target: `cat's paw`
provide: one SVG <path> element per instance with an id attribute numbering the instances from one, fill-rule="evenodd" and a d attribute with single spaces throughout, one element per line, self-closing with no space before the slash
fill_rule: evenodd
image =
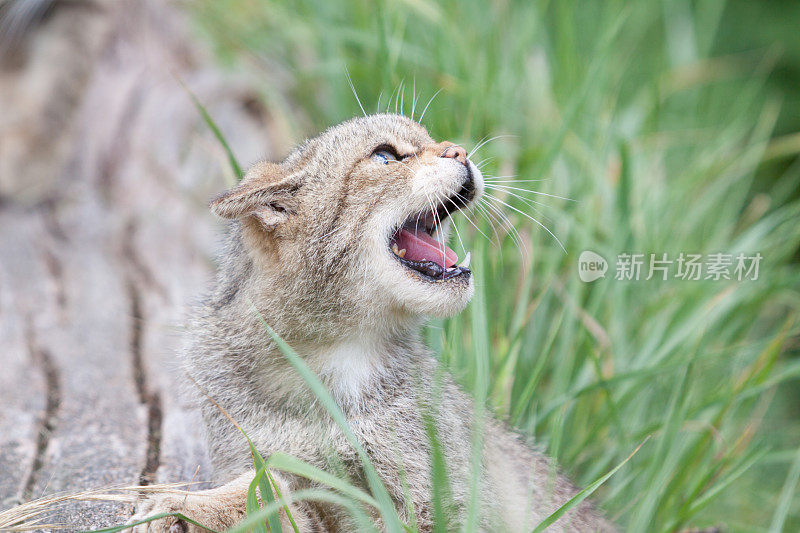
<path id="1" fill-rule="evenodd" d="M 145 523 L 132 526 L 131 531 L 135 533 L 199 533 L 209 531 L 205 527 L 218 531 L 222 531 L 236 524 L 244 515 L 237 509 L 221 507 L 220 502 L 206 496 L 201 492 L 196 494 L 160 494 L 149 497 L 139 503 L 136 512 L 127 524 L 133 524 L 153 516 L 168 513 L 178 513 L 206 527 L 199 526 L 176 516 L 169 516 Z"/>

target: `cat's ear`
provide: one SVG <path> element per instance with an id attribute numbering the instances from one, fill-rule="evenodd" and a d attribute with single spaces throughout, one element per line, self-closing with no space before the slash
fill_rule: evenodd
<path id="1" fill-rule="evenodd" d="M 257 217 L 266 228 L 274 227 L 284 221 L 296 211 L 295 193 L 299 187 L 299 183 L 295 176 L 286 174 L 285 170 L 277 164 L 266 162 L 262 162 L 253 166 L 237 186 L 225 192 L 210 202 L 210 210 L 218 216 L 228 219 L 239 219 L 251 216 Z"/>

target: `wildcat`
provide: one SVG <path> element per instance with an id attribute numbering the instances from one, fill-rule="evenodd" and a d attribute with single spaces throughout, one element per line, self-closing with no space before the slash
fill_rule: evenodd
<path id="1" fill-rule="evenodd" d="M 445 245 L 452 213 L 469 207 L 483 192 L 483 177 L 461 146 L 433 140 L 423 126 L 402 115 L 380 114 L 348 120 L 299 145 L 282 163 L 261 162 L 252 167 L 240 184 L 211 201 L 211 211 L 231 222 L 215 285 L 191 321 L 191 345 L 184 355 L 185 371 L 211 401 L 202 402 L 208 442 L 218 488 L 184 495 L 158 495 L 142 502 L 136 518 L 174 510 L 217 530 L 230 526 L 244 518 L 247 489 L 255 474 L 247 443 L 223 410 L 239 424 L 264 456 L 279 450 L 323 469 L 347 476 L 352 483 L 366 486 L 361 463 L 352 446 L 266 333 L 262 319 L 297 352 L 330 390 L 386 487 L 402 520 L 428 532 L 433 526 L 430 441 L 425 421 L 432 419 L 442 447 L 450 483 L 449 530 L 465 522 L 471 484 L 473 401 L 440 368 L 420 337 L 426 317 L 449 317 L 463 310 L 474 292 L 468 257 L 461 259 Z M 515 434 L 489 416 L 482 422 L 483 442 L 480 481 L 480 528 L 485 531 L 527 531 L 578 492 L 567 479 L 555 472 L 549 459 L 525 445 Z M 291 503 L 291 511 L 300 531 L 352 531 L 357 528 L 349 514 L 335 505 L 304 501 Z M 586 501 L 551 525 L 551 531 L 610 531 L 615 529 Z M 278 471 L 273 473 L 283 496 L 315 485 L 301 477 Z M 138 526 L 139 531 L 199 531 L 190 523 L 171 518 Z M 375 512 L 371 517 L 379 530 L 387 527 Z M 286 514 L 281 510 L 283 529 L 292 530 Z"/>

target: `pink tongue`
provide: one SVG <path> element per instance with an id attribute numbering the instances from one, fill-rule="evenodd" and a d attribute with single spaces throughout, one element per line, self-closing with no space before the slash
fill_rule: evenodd
<path id="1" fill-rule="evenodd" d="M 457 260 L 457 254 L 447 246 L 438 242 L 423 230 L 413 231 L 401 229 L 395 237 L 395 242 L 400 250 L 405 248 L 406 252 L 403 258 L 415 261 L 433 261 L 443 268 L 448 268 L 454 265 Z"/>

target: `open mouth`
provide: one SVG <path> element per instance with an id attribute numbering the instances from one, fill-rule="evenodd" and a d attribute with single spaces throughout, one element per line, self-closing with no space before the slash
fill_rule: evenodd
<path id="1" fill-rule="evenodd" d="M 471 272 L 469 268 L 470 254 L 468 253 L 459 264 L 456 252 L 436 239 L 442 235 L 441 228 L 444 222 L 456 209 L 467 206 L 475 191 L 462 189 L 459 193 L 435 206 L 436 211 L 427 210 L 411 216 L 398 228 L 391 238 L 389 244 L 392 253 L 403 266 L 413 271 L 424 280 L 437 282 L 469 279 Z"/>

